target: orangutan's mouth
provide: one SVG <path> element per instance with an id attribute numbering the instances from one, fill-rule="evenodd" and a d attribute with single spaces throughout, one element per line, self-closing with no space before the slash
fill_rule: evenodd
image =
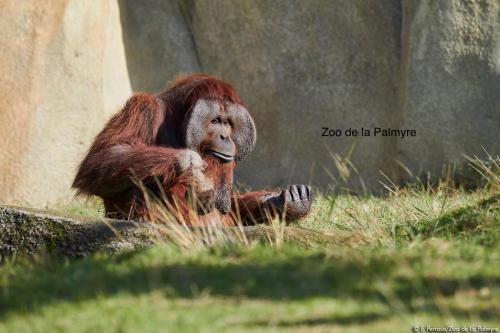
<path id="1" fill-rule="evenodd" d="M 217 158 L 223 162 L 230 162 L 234 160 L 234 156 L 223 153 L 213 150 L 208 150 L 207 153 Z"/>

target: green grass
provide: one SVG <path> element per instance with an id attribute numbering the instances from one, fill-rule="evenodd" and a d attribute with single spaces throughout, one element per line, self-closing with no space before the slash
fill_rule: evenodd
<path id="1" fill-rule="evenodd" d="M 99 218 L 104 216 L 105 210 L 102 203 L 100 199 L 96 197 L 86 198 L 81 197 L 77 198 L 74 198 L 71 202 L 51 207 L 51 211 L 57 212 L 64 215 L 81 217 L 90 218 Z"/>
<path id="2" fill-rule="evenodd" d="M 0 332 L 345 332 L 411 332 L 412 325 L 429 325 L 434 327 L 479 325 L 500 328 L 500 198 L 497 181 L 490 181 L 486 187 L 470 192 L 442 185 L 432 189 L 392 189 L 389 197 L 353 196 L 321 196 L 316 199 L 311 216 L 301 223 L 300 227 L 349 236 L 347 243 L 310 247 L 294 243 L 252 244 L 232 243 L 188 249 L 170 244 L 159 245 L 147 250 L 123 253 L 115 256 L 100 254 L 78 260 L 42 256 L 35 258 L 13 258 L 0 267 Z M 94 201 L 87 206 L 70 208 L 70 213 L 91 216 L 100 209 Z"/>

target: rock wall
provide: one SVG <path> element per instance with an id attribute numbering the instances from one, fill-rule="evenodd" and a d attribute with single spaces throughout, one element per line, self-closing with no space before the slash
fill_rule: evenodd
<path id="1" fill-rule="evenodd" d="M 257 123 L 258 139 L 255 153 L 236 170 L 237 181 L 256 187 L 310 182 L 325 189 L 334 184 L 378 191 L 382 173 L 397 181 L 407 177 L 397 166 L 399 161 L 415 173 L 428 171 L 437 176 L 445 163 L 463 163 L 463 154 L 482 154 L 484 148 L 492 155 L 500 153 L 500 3 L 496 0 L 388 0 L 384 1 L 300 0 L 170 0 L 112 0 L 88 2 L 74 0 L 24 1 L 3 0 L 0 4 L 0 74 L 0 129 L 4 136 L 0 143 L 0 203 L 41 206 L 71 199 L 70 185 L 77 163 L 107 118 L 120 107 L 132 91 L 160 92 L 177 73 L 200 71 L 222 77 L 238 89 Z M 323 127 L 344 130 L 348 128 L 404 128 L 417 130 L 417 136 L 403 139 L 392 137 L 321 137 Z M 340 158 L 348 156 L 354 167 Z"/>
<path id="2" fill-rule="evenodd" d="M 120 107 L 131 92 L 125 61 L 125 55 L 122 39 L 118 4 L 113 1 L 54 0 L 50 1 L 2 1 L 0 5 L 0 42 L 2 46 L 0 50 L 0 130 L 2 136 L 0 143 L 0 202 L 7 204 L 27 205 L 41 207 L 68 200 L 73 196 L 70 187 L 77 164 L 88 147 L 91 140 L 101 128 L 106 119 Z"/>
<path id="3" fill-rule="evenodd" d="M 485 157 L 485 151 L 491 154 L 500 154 L 500 1 L 463 1 L 458 0 L 436 1 L 414 1 L 406 1 L 407 54 L 405 68 L 405 85 L 401 87 L 404 103 L 402 110 L 403 118 L 403 127 L 415 128 L 419 135 L 411 140 L 400 141 L 401 160 L 417 172 L 428 172 L 439 174 L 444 163 L 459 163 L 464 160 L 463 154 Z"/>
<path id="4" fill-rule="evenodd" d="M 148 33 L 148 45 L 160 52 L 165 49 L 162 55 L 142 56 L 142 63 L 133 68 L 129 63 L 131 82 L 138 82 L 137 90 L 159 91 L 163 89 L 165 80 L 155 75 L 157 59 L 165 59 L 165 73 L 200 70 L 221 77 L 235 85 L 255 118 L 259 134 L 255 153 L 236 169 L 236 180 L 254 187 L 281 185 L 298 182 L 310 182 L 323 188 L 333 185 L 380 190 L 379 180 L 387 182 L 386 175 L 396 182 L 410 178 L 404 169 L 411 170 L 414 176 L 427 172 L 439 178 L 444 164 L 464 164 L 464 154 L 484 156 L 483 146 L 492 156 L 500 152 L 498 136 L 500 129 L 500 66 L 500 3 L 495 0 L 455 0 L 449 1 L 413 0 L 375 2 L 314 0 L 308 1 L 181 0 L 160 6 L 158 1 L 138 2 L 121 0 L 121 8 L 155 24 L 137 24 L 139 19 L 124 19 L 123 27 L 135 27 L 131 33 L 125 28 L 124 39 L 133 51 L 144 48 L 144 34 Z M 345 130 L 351 128 L 371 128 L 371 137 L 321 137 L 323 127 Z M 373 127 L 416 130 L 416 136 L 404 138 L 373 136 Z M 172 52 L 175 48 L 186 59 L 181 68 Z M 183 42 L 170 38 L 172 34 L 183 37 Z M 348 156 L 354 167 L 342 158 Z M 191 56 L 186 56 L 186 50 L 192 50 Z M 134 52 L 131 57 L 138 64 Z"/>
<path id="5" fill-rule="evenodd" d="M 353 164 L 360 166 L 360 175 L 371 189 L 375 187 L 378 170 L 391 171 L 390 157 L 396 154 L 394 140 L 381 138 L 354 140 L 348 137 L 330 138 L 321 137 L 323 127 L 346 129 L 352 127 L 390 126 L 395 121 L 397 100 L 399 29 L 400 12 L 397 1 L 367 2 L 363 0 L 349 1 L 316 0 L 312 1 L 257 1 L 253 3 L 242 1 L 237 5 L 232 1 L 205 1 L 194 2 L 191 24 L 202 68 L 234 83 L 255 116 L 259 137 L 256 150 L 250 161 L 237 170 L 238 179 L 257 187 L 290 183 L 311 183 L 325 187 L 332 183 L 331 172 L 335 173 L 333 152 L 345 157 L 353 144 L 357 145 L 352 157 Z M 351 186 L 360 185 L 357 175 L 351 175 Z M 231 35 L 226 31 L 239 31 Z"/>
<path id="6" fill-rule="evenodd" d="M 364 179 L 367 187 L 374 188 L 380 170 L 393 175 L 392 155 L 396 154 L 396 140 L 389 138 L 377 138 L 355 141 L 347 137 L 325 139 L 321 137 L 323 126 L 345 129 L 351 127 L 393 126 L 397 116 L 401 10 L 397 0 L 382 2 L 317 0 L 313 1 L 179 1 L 178 5 L 160 6 L 157 1 L 140 2 L 120 1 L 122 12 L 128 12 L 123 24 L 126 43 L 130 48 L 134 65 L 129 62 L 131 82 L 143 82 L 147 75 L 147 83 L 142 83 L 137 90 L 159 91 L 165 86 L 156 81 L 165 79 L 153 73 L 192 70 L 200 70 L 223 78 L 235 86 L 255 118 L 258 131 L 257 147 L 251 158 L 236 169 L 236 180 L 254 187 L 282 185 L 288 183 L 311 183 L 327 188 L 335 173 L 334 152 L 344 157 L 356 145 L 352 158 L 354 165 L 362 165 L 357 176 L 352 170 L 350 185 L 360 187 L 359 178 Z M 162 49 L 169 50 L 160 55 L 144 52 L 140 65 L 136 58 L 137 50 L 143 50 L 146 38 L 149 46 L 161 53 Z M 177 56 L 185 59 L 184 67 L 179 66 L 171 50 L 178 50 Z M 170 35 L 185 36 L 187 28 L 190 33 L 181 44 Z M 196 60 L 184 54 L 191 46 L 195 48 Z M 157 63 L 165 63 L 165 69 L 156 70 Z M 179 7 L 184 22 L 178 22 Z M 138 17 L 154 24 L 143 23 Z"/>

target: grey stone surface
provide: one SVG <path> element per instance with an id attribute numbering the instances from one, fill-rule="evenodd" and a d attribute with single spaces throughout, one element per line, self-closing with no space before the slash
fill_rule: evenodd
<path id="1" fill-rule="evenodd" d="M 135 91 L 158 92 L 165 90 L 168 82 L 180 73 L 199 72 L 200 68 L 192 35 L 185 21 L 179 1 L 148 0 L 144 1 L 126 0 L 118 0 L 123 30 L 123 39 L 127 55 L 127 63 L 131 86 Z"/>
<path id="2" fill-rule="evenodd" d="M 124 250 L 141 249 L 162 241 L 168 241 L 170 237 L 179 237 L 179 231 L 174 232 L 173 229 L 153 227 L 152 224 L 108 219 L 92 219 L 61 216 L 47 211 L 16 207 L 0 206 L 0 260 L 14 254 L 28 256 L 44 253 L 73 257 L 81 257 L 96 252 L 116 253 Z M 259 225 L 241 228 L 236 227 L 226 230 L 218 229 L 215 234 L 226 233 L 236 239 L 240 239 L 243 231 L 247 240 L 251 242 L 275 243 L 277 238 L 280 242 L 290 242 L 307 247 L 316 246 L 349 245 L 356 243 L 351 240 L 352 235 L 340 233 L 333 235 L 295 227 L 287 227 L 283 229 L 265 225 Z M 214 234 L 214 230 L 204 231 L 200 228 L 193 228 L 193 235 L 199 235 Z"/>
<path id="3" fill-rule="evenodd" d="M 59 216 L 49 212 L 23 208 L 0 206 L 0 256 L 6 256 L 14 254 L 29 255 L 46 252 L 73 257 L 80 257 L 96 251 L 103 251 L 113 253 L 126 249 L 141 248 L 152 244 L 153 234 L 147 224 L 113 220 L 89 220 Z"/>
<path id="4" fill-rule="evenodd" d="M 193 69 L 219 76 L 233 84 L 241 94 L 256 119 L 259 137 L 254 155 L 236 170 L 236 180 L 255 187 L 281 185 L 304 182 L 328 188 L 333 176 L 340 180 L 332 154 L 346 157 L 354 146 L 352 161 L 359 173 L 351 169 L 348 186 L 360 188 L 360 177 L 371 190 L 380 188 L 378 180 L 387 181 L 380 171 L 396 182 L 406 178 L 406 172 L 394 162 L 401 162 L 415 174 L 429 171 L 435 176 L 440 176 L 442 166 L 447 163 L 464 164 L 463 154 L 484 156 L 483 147 L 492 155 L 499 154 L 500 108 L 500 27 L 499 2 L 495 0 L 445 1 L 413 0 L 376 2 L 356 1 L 237 1 L 180 0 L 169 2 L 160 11 L 156 2 L 128 7 L 139 17 L 153 18 L 154 26 L 161 21 L 167 32 L 155 27 L 155 41 L 163 39 L 168 47 L 157 46 L 161 59 L 173 59 L 171 52 L 176 44 L 188 65 L 178 70 Z M 418 136 L 402 139 L 392 137 L 324 138 L 320 137 L 322 127 L 415 129 Z M 184 42 L 171 43 L 171 32 L 183 37 Z M 151 61 L 146 60 L 144 73 L 151 73 Z M 152 28 L 145 24 L 134 28 L 147 32 Z M 166 64 L 165 73 L 173 70 Z M 144 78 L 149 82 L 156 79 Z"/>
<path id="5" fill-rule="evenodd" d="M 463 154 L 485 156 L 482 147 L 491 154 L 500 154 L 500 2 L 479 0 L 417 1 L 406 1 L 407 57 L 405 66 L 406 85 L 402 87 L 404 100 L 403 115 L 403 126 L 415 128 L 419 134 L 414 139 L 400 141 L 401 160 L 414 171 L 430 172 L 439 177 L 444 163 L 456 163 L 460 165 L 464 160 Z"/>
<path id="6" fill-rule="evenodd" d="M 376 187 L 379 170 L 392 174 L 392 157 L 397 153 L 394 138 L 321 138 L 322 127 L 345 129 L 349 128 L 394 127 L 397 122 L 400 38 L 400 1 L 334 1 L 328 0 L 294 1 L 219 1 L 201 0 L 192 2 L 188 16 L 202 70 L 221 77 L 237 88 L 255 118 L 258 134 L 257 146 L 252 156 L 237 169 L 236 179 L 256 187 L 282 185 L 289 183 L 310 183 L 327 189 L 337 171 L 331 154 L 345 156 L 355 144 L 352 160 L 370 189 Z M 359 187 L 358 176 L 352 171 L 350 185 Z"/>

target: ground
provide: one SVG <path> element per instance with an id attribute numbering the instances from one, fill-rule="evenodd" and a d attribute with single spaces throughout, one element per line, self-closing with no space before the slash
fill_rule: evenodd
<path id="1" fill-rule="evenodd" d="M 319 196 L 315 202 L 312 213 L 299 227 L 317 230 L 339 237 L 339 242 L 324 244 L 287 242 L 282 236 L 282 226 L 278 224 L 268 241 L 252 242 L 231 238 L 215 243 L 186 240 L 165 244 L 161 243 L 149 249 L 112 255 L 100 254 L 77 260 L 43 255 L 33 258 L 12 257 L 0 267 L 0 332 L 300 332 L 411 332 L 414 325 L 471 329 L 480 326 L 500 329 L 500 199 L 497 175 L 480 189 L 468 191 L 446 184 L 433 187 L 418 186 L 402 189 L 390 188 L 386 197 L 343 195 Z M 65 212 L 89 216 L 96 214 L 100 206 L 92 205 L 65 208 Z"/>

